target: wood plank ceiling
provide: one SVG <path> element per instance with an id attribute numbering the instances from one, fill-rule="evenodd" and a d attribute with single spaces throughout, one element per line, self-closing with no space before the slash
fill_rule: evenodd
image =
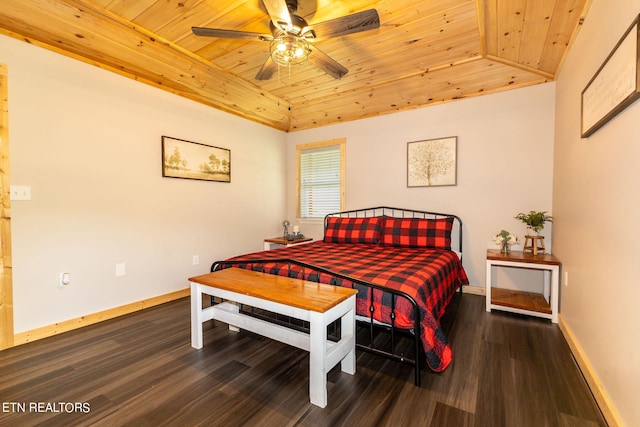
<path id="1" fill-rule="evenodd" d="M 0 33 L 36 44 L 268 126 L 285 131 L 294 131 L 385 114 L 438 103 L 551 81 L 559 70 L 566 52 L 586 14 L 590 0 L 300 0 L 297 14 L 312 24 L 372 8 L 378 11 L 381 23 L 379 29 L 316 42 L 316 46 L 350 70 L 342 79 L 334 79 L 308 62 L 290 69 L 280 68 L 270 80 L 258 81 L 255 76 L 269 54 L 269 42 L 198 37 L 192 34 L 191 27 L 196 26 L 269 33 L 269 16 L 260 0 L 4 0 L 0 12 Z"/>

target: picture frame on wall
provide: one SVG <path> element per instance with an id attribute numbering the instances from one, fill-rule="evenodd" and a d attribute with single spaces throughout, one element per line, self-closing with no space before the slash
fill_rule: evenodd
<path id="1" fill-rule="evenodd" d="M 230 183 L 231 179 L 231 153 L 229 149 L 222 148 L 184 140 L 167 136 L 162 136 L 162 177 L 189 179 L 222 182 Z"/>
<path id="2" fill-rule="evenodd" d="M 638 15 L 584 89 L 581 95 L 581 137 L 586 138 L 598 130 L 640 97 L 638 84 L 640 79 L 638 72 L 638 64 L 640 60 L 639 37 L 639 21 L 640 15 Z"/>
<path id="3" fill-rule="evenodd" d="M 457 136 L 443 138 L 408 142 L 407 145 L 407 187 L 413 187 L 448 186 L 453 186 L 457 185 Z"/>

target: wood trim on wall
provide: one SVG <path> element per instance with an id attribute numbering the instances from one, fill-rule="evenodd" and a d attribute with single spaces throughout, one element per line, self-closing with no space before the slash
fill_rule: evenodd
<path id="1" fill-rule="evenodd" d="M 11 233 L 10 187 L 10 173 L 8 133 L 8 67 L 4 64 L 0 64 L 0 265 L 0 350 L 13 346 L 14 340 L 12 276 Z"/>
<path id="2" fill-rule="evenodd" d="M 107 320 L 165 303 L 189 296 L 190 294 L 190 287 L 167 294 L 158 296 L 95 313 L 60 322 L 28 331 L 15 334 L 14 341 L 14 345 L 19 345 L 45 338 Z"/>
<path id="3" fill-rule="evenodd" d="M 585 379 L 607 423 L 611 427 L 623 426 L 624 424 L 602 384 L 585 355 L 577 341 L 571 329 L 560 314 L 558 324 Z"/>

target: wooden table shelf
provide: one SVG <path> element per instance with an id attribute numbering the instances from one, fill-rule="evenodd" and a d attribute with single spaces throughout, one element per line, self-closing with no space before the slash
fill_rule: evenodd
<path id="1" fill-rule="evenodd" d="M 549 319 L 556 324 L 558 320 L 559 274 L 561 262 L 551 254 L 541 253 L 535 254 L 518 251 L 513 251 L 506 254 L 496 250 L 487 250 L 486 263 L 486 311 L 494 309 L 541 317 Z M 492 287 L 492 279 L 493 269 L 500 266 L 540 270 L 544 271 L 544 289 L 542 294 L 515 290 Z"/>
<path id="2" fill-rule="evenodd" d="M 491 304 L 525 310 L 534 311 L 542 313 L 551 314 L 552 311 L 550 306 L 542 294 L 508 289 L 496 288 L 492 288 Z"/>

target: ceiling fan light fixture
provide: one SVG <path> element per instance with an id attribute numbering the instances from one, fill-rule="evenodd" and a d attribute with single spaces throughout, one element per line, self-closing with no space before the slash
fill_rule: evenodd
<path id="1" fill-rule="evenodd" d="M 254 41 L 270 42 L 269 56 L 263 63 L 255 78 L 259 80 L 269 80 L 277 67 L 279 76 L 281 67 L 286 68 L 291 76 L 291 66 L 304 63 L 309 57 L 311 63 L 322 71 L 337 79 L 341 78 L 348 73 L 348 69 L 314 46 L 312 51 L 310 43 L 337 37 L 376 29 L 380 28 L 380 19 L 378 13 L 374 8 L 354 13 L 311 25 L 303 18 L 297 15 L 298 0 L 261 0 L 266 9 L 270 19 L 269 23 L 270 35 L 247 31 L 199 27 L 192 27 L 193 33 L 197 36 L 201 36 Z"/>
<path id="2" fill-rule="evenodd" d="M 278 65 L 287 67 L 304 63 L 308 58 L 310 51 L 309 43 L 302 38 L 292 35 L 284 34 L 275 38 L 271 43 L 270 48 L 272 60 Z"/>

